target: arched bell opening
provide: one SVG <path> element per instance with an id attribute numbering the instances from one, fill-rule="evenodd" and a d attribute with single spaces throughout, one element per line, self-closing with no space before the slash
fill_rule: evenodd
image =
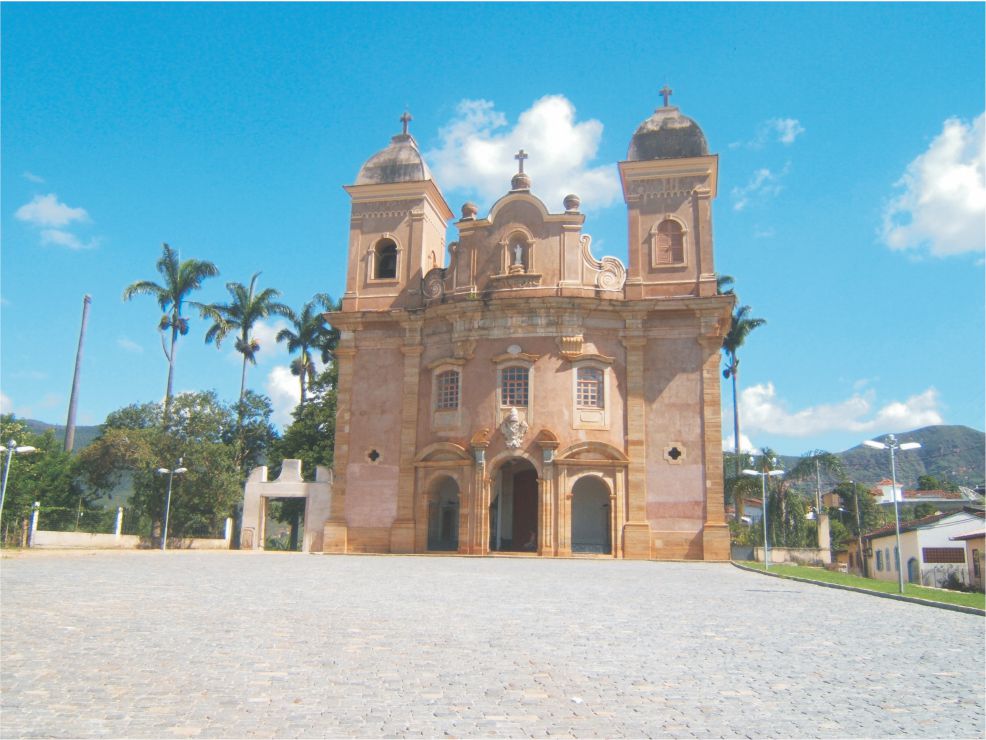
<path id="1" fill-rule="evenodd" d="M 449 477 L 444 477 L 435 484 L 428 500 L 428 526 L 427 549 L 431 551 L 457 551 L 459 543 L 459 508 L 460 504 L 459 487 L 455 480 Z"/>
<path id="2" fill-rule="evenodd" d="M 537 470 L 529 461 L 519 458 L 514 458 L 505 462 L 496 473 L 493 494 L 489 510 L 490 526 L 490 550 L 494 552 L 538 552 L 539 513 L 538 496 L 539 491 Z"/>
<path id="3" fill-rule="evenodd" d="M 571 549 L 573 553 L 612 554 L 611 532 L 612 509 L 609 488 L 603 480 L 595 476 L 585 476 L 576 481 L 572 489 Z"/>

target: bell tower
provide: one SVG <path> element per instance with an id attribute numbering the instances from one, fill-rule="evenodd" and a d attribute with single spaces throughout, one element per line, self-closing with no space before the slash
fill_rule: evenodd
<path id="1" fill-rule="evenodd" d="M 401 117 L 402 133 L 393 136 L 388 146 L 368 159 L 360 169 L 355 184 L 344 187 L 352 199 L 346 289 L 342 301 L 342 311 L 413 308 L 423 304 L 421 290 L 423 277 L 431 268 L 444 266 L 446 224 L 453 214 L 433 178 L 408 127 L 411 117 L 406 111 Z"/>
<path id="2" fill-rule="evenodd" d="M 625 292 L 628 299 L 716 295 L 711 223 L 711 201 L 716 196 L 718 156 L 709 154 L 705 136 L 697 124 L 668 103 L 672 90 L 665 87 L 660 91 L 664 104 L 638 127 L 631 141 L 626 161 L 619 163 L 623 192 L 628 211 L 628 272 Z"/>

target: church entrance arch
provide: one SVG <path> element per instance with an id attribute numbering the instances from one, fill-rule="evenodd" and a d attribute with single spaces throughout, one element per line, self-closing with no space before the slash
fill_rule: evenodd
<path id="1" fill-rule="evenodd" d="M 528 461 L 521 458 L 512 458 L 504 463 L 495 475 L 493 495 L 489 509 L 490 525 L 490 550 L 504 552 L 537 552 L 539 524 L 538 477 L 535 467 Z"/>
<path id="2" fill-rule="evenodd" d="M 587 553 L 608 554 L 612 553 L 610 492 L 605 482 L 598 477 L 591 475 L 578 478 L 572 489 L 572 499 L 571 540 L 573 553 Z"/>
<path id="3" fill-rule="evenodd" d="M 460 504 L 459 487 L 456 481 L 450 477 L 443 477 L 434 485 L 428 501 L 428 524 L 427 547 L 429 551 L 457 551 L 459 544 L 459 510 Z"/>

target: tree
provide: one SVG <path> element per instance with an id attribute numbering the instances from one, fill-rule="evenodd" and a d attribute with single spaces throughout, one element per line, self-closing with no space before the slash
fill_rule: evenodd
<path id="1" fill-rule="evenodd" d="M 14 438 L 18 444 L 35 447 L 37 451 L 29 455 L 15 456 L 10 468 L 4 505 L 4 542 L 12 528 L 30 515 L 35 501 L 39 502 L 42 527 L 54 529 L 69 529 L 77 522 L 79 514 L 98 510 L 97 502 L 99 495 L 83 488 L 76 481 L 73 456 L 56 440 L 52 429 L 40 434 L 31 433 L 24 424 L 12 415 L 3 415 L 0 419 L 0 437 L 5 443 Z"/>
<path id="2" fill-rule="evenodd" d="M 727 287 L 733 285 L 735 281 L 732 276 L 726 275 L 716 274 L 717 290 L 717 295 L 734 295 L 734 289 L 730 287 L 727 290 Z"/>
<path id="3" fill-rule="evenodd" d="M 821 499 L 822 475 L 824 474 L 827 480 L 842 481 L 845 477 L 845 470 L 841 460 L 838 456 L 823 450 L 813 450 L 802 455 L 798 462 L 787 474 L 788 480 L 793 482 L 810 481 L 814 483 L 815 495 L 815 507 L 816 517 L 821 511 Z M 819 540 L 816 545 L 822 546 Z"/>
<path id="4" fill-rule="evenodd" d="M 100 436 L 79 454 L 79 477 L 92 491 L 111 491 L 126 475 L 132 479 L 133 491 L 128 504 L 140 518 L 140 525 L 147 536 L 160 531 L 166 491 L 166 477 L 154 472 L 160 467 L 172 468 L 180 458 L 188 472 L 174 479 L 168 534 L 178 537 L 220 532 L 225 517 L 234 510 L 242 495 L 241 474 L 230 440 L 239 435 L 239 429 L 251 430 L 246 448 L 256 457 L 267 454 L 263 444 L 265 426 L 272 431 L 269 422 L 269 400 L 250 393 L 245 400 L 256 412 L 245 418 L 249 422 L 241 427 L 237 418 L 243 404 L 233 407 L 222 404 L 214 392 L 180 394 L 173 399 L 169 424 L 165 428 L 157 423 L 163 412 L 158 404 L 130 405 L 110 414 L 102 427 Z"/>
<path id="5" fill-rule="evenodd" d="M 179 261 L 179 254 L 165 242 L 161 255 L 156 264 L 156 268 L 163 278 L 163 286 L 151 281 L 138 281 L 128 286 L 123 293 L 123 300 L 128 301 L 137 295 L 150 295 L 155 298 L 164 314 L 157 325 L 161 335 L 162 349 L 168 362 L 168 373 L 163 417 L 168 420 L 173 392 L 173 379 L 178 336 L 188 335 L 189 324 L 183 313 L 184 306 L 189 305 L 201 309 L 202 304 L 188 300 L 188 295 L 199 289 L 206 278 L 218 275 L 219 271 L 213 263 L 193 259 Z M 170 330 L 170 348 L 164 338 Z"/>
<path id="6" fill-rule="evenodd" d="M 734 451 L 736 459 L 736 465 L 735 476 L 739 476 L 740 428 L 737 401 L 738 368 L 739 364 L 737 352 L 744 343 L 750 332 L 766 323 L 764 319 L 749 317 L 750 307 L 745 305 L 736 308 L 733 313 L 729 332 L 725 336 L 722 349 L 727 358 L 727 366 L 723 371 L 723 377 L 727 379 L 732 378 L 732 391 L 734 419 Z M 737 508 L 737 518 L 739 513 Z"/>
<path id="7" fill-rule="evenodd" d="M 287 306 L 274 300 L 281 295 L 278 290 L 271 288 L 256 293 L 256 282 L 261 273 L 257 272 L 252 277 L 248 288 L 239 282 L 230 282 L 225 285 L 232 298 L 230 303 L 201 306 L 202 317 L 210 319 L 214 322 L 207 332 L 205 338 L 206 343 L 215 342 L 217 348 L 221 347 L 222 342 L 230 332 L 238 332 L 235 344 L 236 351 L 243 355 L 239 401 L 243 401 L 246 390 L 247 363 L 256 364 L 256 355 L 260 348 L 260 344 L 252 335 L 253 326 L 259 320 L 276 314 L 285 316 L 291 311 Z"/>
<path id="8" fill-rule="evenodd" d="M 289 353 L 299 352 L 299 356 L 291 362 L 291 372 L 300 378 L 300 405 L 304 406 L 307 399 L 307 387 L 315 378 L 315 364 L 311 353 L 313 349 L 320 352 L 322 363 L 329 363 L 338 340 L 338 331 L 326 325 L 320 309 L 331 310 L 339 310 L 340 304 L 324 293 L 319 293 L 306 303 L 299 315 L 289 310 L 287 317 L 294 327 L 280 330 L 276 338 L 278 342 L 286 341 Z"/>

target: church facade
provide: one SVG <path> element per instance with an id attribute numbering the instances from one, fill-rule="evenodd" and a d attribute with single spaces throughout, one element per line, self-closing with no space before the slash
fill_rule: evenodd
<path id="1" fill-rule="evenodd" d="M 407 129 L 362 166 L 355 183 L 345 188 L 352 200 L 346 287 L 340 311 L 326 316 L 340 332 L 338 402 L 331 508 L 318 544 L 324 552 L 456 553 L 465 554 L 526 553 L 549 557 L 584 554 L 605 557 L 679 559 L 728 559 L 729 538 L 723 510 L 719 354 L 734 298 L 717 295 L 713 256 L 711 203 L 716 194 L 717 164 L 698 125 L 666 103 L 639 126 L 619 167 L 628 219 L 628 263 L 594 256 L 577 195 L 571 194 L 554 210 L 535 195 L 522 150 L 509 189 L 482 215 L 478 206 L 467 202 L 454 222 L 458 240 L 445 244 L 447 225 L 455 217 Z"/>

